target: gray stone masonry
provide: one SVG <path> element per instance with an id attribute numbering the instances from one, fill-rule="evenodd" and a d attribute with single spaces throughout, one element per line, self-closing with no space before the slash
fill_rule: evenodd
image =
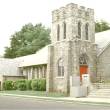
<path id="1" fill-rule="evenodd" d="M 57 91 L 67 93 L 69 93 L 70 89 L 70 84 L 69 86 L 70 80 L 70 76 L 75 74 L 78 76 L 80 76 L 80 68 L 79 59 L 82 54 L 85 54 L 86 56 L 88 68 L 88 74 L 90 74 L 91 83 L 94 80 L 96 76 L 96 47 L 97 47 L 95 43 L 95 35 L 94 14 L 94 10 L 89 8 L 86 9 L 85 7 L 81 6 L 78 7 L 76 4 L 71 3 L 71 4 L 66 5 L 65 7 L 61 7 L 61 8 L 52 12 L 52 20 L 51 39 L 52 43 L 49 47 L 49 51 L 47 70 L 48 68 L 47 75 L 47 91 Z M 63 76 L 59 76 L 58 65 L 59 58 L 63 60 L 64 71 L 64 75 Z M 78 33 L 78 25 L 79 21 L 81 24 L 81 38 L 79 38 Z M 86 34 L 85 25 L 88 24 L 88 39 L 86 39 L 85 34 Z M 66 25 L 66 37 L 64 40 L 64 21 Z M 59 26 L 59 41 L 58 38 L 58 24 Z"/>

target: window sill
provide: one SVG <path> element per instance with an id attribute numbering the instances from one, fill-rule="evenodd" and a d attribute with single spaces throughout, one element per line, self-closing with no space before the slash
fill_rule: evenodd
<path id="1" fill-rule="evenodd" d="M 65 77 L 63 76 L 57 76 L 56 79 L 63 79 Z"/>

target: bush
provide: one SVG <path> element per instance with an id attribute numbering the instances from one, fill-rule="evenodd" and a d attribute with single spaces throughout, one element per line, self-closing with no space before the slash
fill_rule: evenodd
<path id="1" fill-rule="evenodd" d="M 18 82 L 17 89 L 22 91 L 26 90 L 26 83 L 24 82 L 20 82 L 19 84 Z"/>
<path id="2" fill-rule="evenodd" d="M 46 80 L 45 79 L 41 79 L 39 83 L 40 83 L 39 86 L 39 90 L 42 91 L 46 91 Z"/>
<path id="3" fill-rule="evenodd" d="M 13 80 L 13 90 L 17 90 L 17 86 L 15 85 L 17 85 L 15 80 L 14 82 Z"/>
<path id="4" fill-rule="evenodd" d="M 27 90 L 32 90 L 31 84 L 32 82 L 32 80 L 26 80 L 26 86 Z"/>
<path id="5" fill-rule="evenodd" d="M 8 80 L 4 82 L 3 86 L 4 90 L 17 90 L 15 89 L 19 90 L 23 90 L 21 91 L 28 90 L 42 91 L 45 91 L 46 89 L 46 79 L 38 79 L 30 80 L 20 79 L 22 80 L 13 81 L 9 80 L 11 81 Z"/>
<path id="6" fill-rule="evenodd" d="M 43 91 L 47 90 L 46 89 L 46 80 L 44 79 L 35 79 L 37 80 L 32 80 L 31 86 L 32 88 L 32 90 Z"/>
<path id="7" fill-rule="evenodd" d="M 27 81 L 24 79 L 20 79 L 15 81 L 15 86 L 17 87 L 19 83 L 25 83 Z"/>
<path id="8" fill-rule="evenodd" d="M 17 80 L 15 83 L 15 88 L 19 90 L 26 90 L 26 80 L 24 79 L 20 79 L 22 80 Z"/>
<path id="9" fill-rule="evenodd" d="M 14 88 L 14 82 L 10 80 L 6 80 L 3 84 L 3 89 L 6 90 L 13 90 Z"/>
<path id="10" fill-rule="evenodd" d="M 20 79 L 15 82 L 17 83 L 22 83 L 23 81 L 23 83 L 27 81 L 24 79 Z"/>
<path id="11" fill-rule="evenodd" d="M 32 90 L 36 90 L 34 91 L 38 90 L 38 80 L 32 80 L 31 86 Z"/>

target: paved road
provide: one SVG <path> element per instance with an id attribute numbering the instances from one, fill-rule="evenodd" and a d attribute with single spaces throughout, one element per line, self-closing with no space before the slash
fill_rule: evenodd
<path id="1" fill-rule="evenodd" d="M 105 105 L 89 104 L 83 104 L 76 102 L 71 103 L 63 102 L 47 101 L 34 99 L 32 98 L 24 98 L 18 97 L 4 96 L 0 96 L 0 110 L 7 110 L 5 109 L 16 110 L 18 109 L 23 110 L 110 110 L 110 105 Z"/>

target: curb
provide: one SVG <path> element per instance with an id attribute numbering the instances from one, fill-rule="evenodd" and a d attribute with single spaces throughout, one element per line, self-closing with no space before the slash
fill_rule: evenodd
<path id="1" fill-rule="evenodd" d="M 0 96 L 12 96 L 16 97 L 29 98 L 33 98 L 39 100 L 52 101 L 60 102 L 73 103 L 85 104 L 98 105 L 105 105 L 110 106 L 110 101 L 103 101 L 103 99 L 101 98 L 97 98 L 97 99 L 101 100 L 99 101 L 95 100 L 96 98 L 92 98 L 92 100 L 91 100 L 88 98 L 68 98 L 70 97 L 61 98 L 47 97 L 33 96 L 28 95 L 24 95 L 12 94 L 0 93 Z"/>

